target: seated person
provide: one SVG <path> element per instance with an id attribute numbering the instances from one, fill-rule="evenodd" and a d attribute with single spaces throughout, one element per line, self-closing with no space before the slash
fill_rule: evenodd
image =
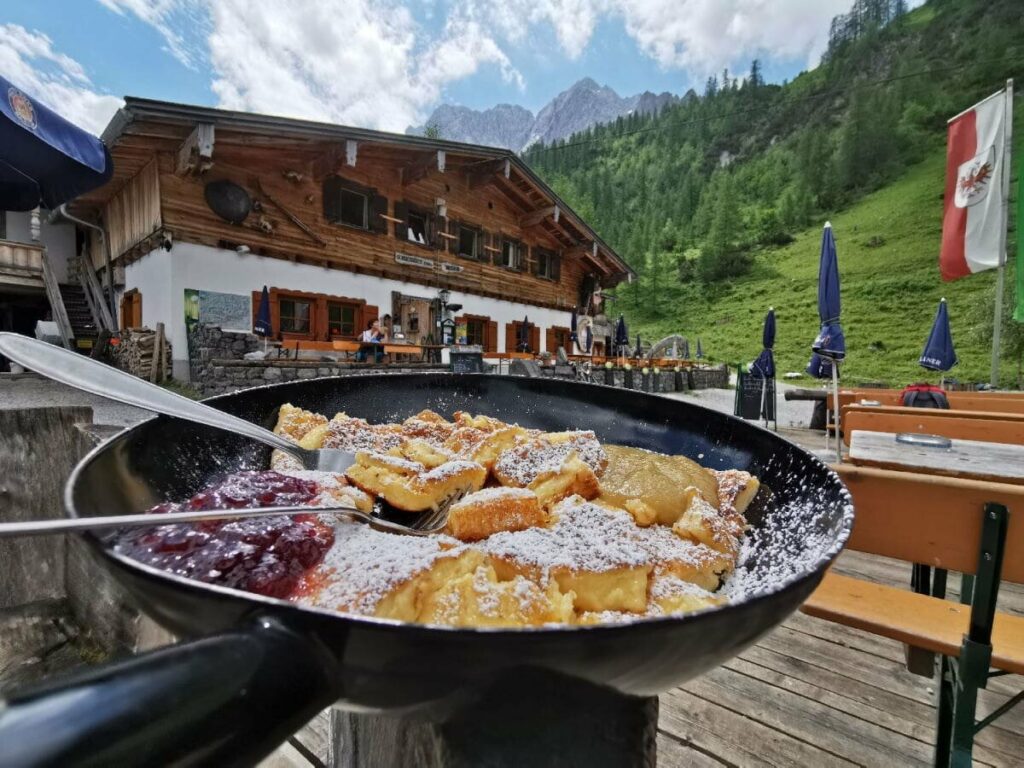
<path id="1" fill-rule="evenodd" d="M 381 345 L 385 337 L 382 331 L 378 320 L 374 319 L 367 324 L 367 329 L 363 331 L 359 338 L 360 344 L 369 344 L 371 343 Z M 373 351 L 376 364 L 381 363 L 383 358 L 383 346 L 376 346 Z M 356 358 L 357 362 L 365 362 L 367 355 L 367 348 L 361 347 L 356 354 Z"/>
<path id="2" fill-rule="evenodd" d="M 390 314 L 385 314 L 381 321 L 381 330 L 383 335 L 382 342 L 386 344 L 392 342 L 393 330 L 393 322 Z"/>

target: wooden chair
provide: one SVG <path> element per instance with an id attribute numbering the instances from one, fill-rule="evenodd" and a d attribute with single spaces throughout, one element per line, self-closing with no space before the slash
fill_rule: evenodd
<path id="1" fill-rule="evenodd" d="M 1024 445 L 1024 414 L 995 412 L 929 409 L 888 406 L 867 406 L 855 404 L 845 407 L 842 411 L 843 439 L 848 447 L 853 430 L 898 433 L 902 432 L 934 434 L 951 438 Z"/>
<path id="2" fill-rule="evenodd" d="M 1024 699 L 1023 692 L 979 722 L 975 721 L 977 692 L 989 678 L 1007 673 L 1024 674 L 1024 618 L 995 611 L 1000 581 L 1024 583 L 1024 487 L 841 465 L 836 468 L 852 494 L 856 513 L 848 548 L 914 563 L 926 563 L 937 569 L 933 579 L 919 568 L 914 592 L 829 572 L 802 609 L 807 614 L 896 640 L 916 649 L 941 655 L 933 666 L 939 689 L 935 762 L 937 766 L 970 766 L 975 734 Z M 949 569 L 963 573 L 962 605 L 945 600 L 945 575 Z M 911 671 L 922 672 L 913 654 L 907 656 Z"/>

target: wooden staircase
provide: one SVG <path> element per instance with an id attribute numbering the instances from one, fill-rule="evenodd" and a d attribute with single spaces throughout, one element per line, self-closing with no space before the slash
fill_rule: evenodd
<path id="1" fill-rule="evenodd" d="M 72 336 L 74 340 L 74 347 L 80 351 L 90 351 L 95 344 L 99 334 L 98 328 L 84 290 L 81 285 L 71 284 L 60 284 L 59 289 L 60 294 L 70 326 Z"/>

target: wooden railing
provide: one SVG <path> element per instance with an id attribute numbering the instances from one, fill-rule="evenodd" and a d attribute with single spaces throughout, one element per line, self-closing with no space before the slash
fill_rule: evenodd
<path id="1" fill-rule="evenodd" d="M 5 240 L 0 240 L 0 270 L 22 273 L 32 276 L 41 276 L 43 269 L 42 247 L 36 244 L 24 243 Z"/>

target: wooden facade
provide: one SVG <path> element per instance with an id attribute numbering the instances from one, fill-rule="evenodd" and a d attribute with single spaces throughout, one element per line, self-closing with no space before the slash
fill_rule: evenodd
<path id="1" fill-rule="evenodd" d="M 513 155 L 507 151 L 310 123 L 130 99 L 106 137 L 115 162 L 115 176 L 107 186 L 77 201 L 76 208 L 100 214 L 108 231 L 114 259 L 127 264 L 158 246 L 190 242 L 231 250 L 242 248 L 266 256 L 566 311 L 587 299 L 583 293 L 597 286 L 612 286 L 628 275 L 628 268 L 609 247 Z M 223 179 L 243 187 L 256 205 L 242 224 L 231 224 L 213 212 L 203 197 L 207 184 Z M 358 199 L 365 199 L 365 218 L 358 218 Z"/>

